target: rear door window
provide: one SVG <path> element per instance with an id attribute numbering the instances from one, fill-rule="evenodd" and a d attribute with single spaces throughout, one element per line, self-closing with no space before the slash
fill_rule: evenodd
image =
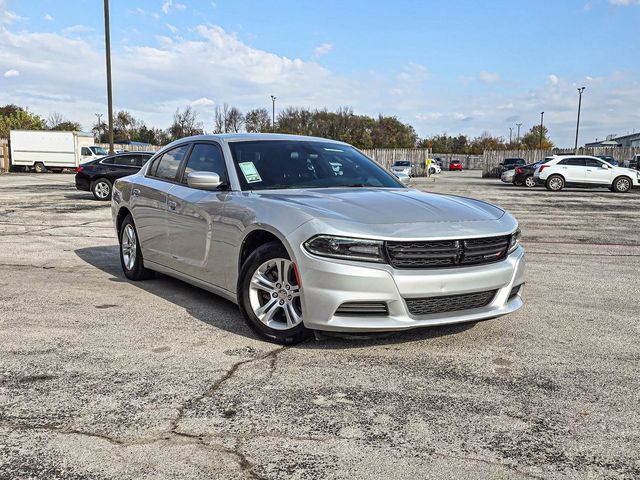
<path id="1" fill-rule="evenodd" d="M 116 157 L 115 156 L 115 160 L 114 164 L 116 165 L 129 167 L 133 167 L 137 166 L 136 163 L 136 156 L 132 155 L 120 155 Z"/>
<path id="2" fill-rule="evenodd" d="M 561 160 L 558 164 L 560 165 L 577 166 L 585 166 L 585 159 L 583 158 L 567 158 L 569 159 L 565 159 Z"/>
<path id="3" fill-rule="evenodd" d="M 151 175 L 164 180 L 175 181 L 181 163 L 189 149 L 190 144 L 185 144 L 170 150 L 163 154 L 159 159 L 155 161 Z"/>

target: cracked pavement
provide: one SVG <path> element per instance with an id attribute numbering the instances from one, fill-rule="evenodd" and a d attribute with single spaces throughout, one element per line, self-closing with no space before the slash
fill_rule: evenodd
<path id="1" fill-rule="evenodd" d="M 505 478 L 640 478 L 640 332 L 638 311 L 640 254 L 640 193 L 617 195 L 605 190 L 567 190 L 553 195 L 543 189 L 518 189 L 495 180 L 481 180 L 477 172 L 446 172 L 432 180 L 415 180 L 416 188 L 477 197 L 505 207 L 520 219 L 528 261 L 524 308 L 509 316 L 473 325 L 429 329 L 371 338 L 324 338 L 293 347 L 282 347 L 258 340 L 244 324 L 234 304 L 166 276 L 131 284 L 121 273 L 109 207 L 74 189 L 72 174 L 0 175 L 0 479 L 190 479 Z"/>

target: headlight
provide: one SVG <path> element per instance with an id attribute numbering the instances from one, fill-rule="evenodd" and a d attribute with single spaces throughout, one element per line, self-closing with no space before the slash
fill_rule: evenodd
<path id="1" fill-rule="evenodd" d="M 519 228 L 511 235 L 510 246 L 509 244 L 508 254 L 512 253 L 514 251 L 518 248 L 519 244 L 519 240 L 521 236 L 521 232 Z"/>
<path id="2" fill-rule="evenodd" d="M 383 251 L 383 241 L 340 237 L 325 235 L 318 235 L 305 242 L 304 246 L 307 251 L 318 256 L 383 263 L 385 262 Z"/>

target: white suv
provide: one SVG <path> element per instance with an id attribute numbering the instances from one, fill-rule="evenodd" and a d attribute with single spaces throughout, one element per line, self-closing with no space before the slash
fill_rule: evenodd
<path id="1" fill-rule="evenodd" d="M 616 192 L 626 192 L 640 185 L 640 172 L 626 168 L 616 167 L 598 158 L 590 156 L 565 155 L 552 157 L 549 161 L 537 167 L 534 173 L 534 178 L 537 183 L 544 184 L 549 191 L 560 191 L 566 186 L 597 187 L 606 187 Z"/>

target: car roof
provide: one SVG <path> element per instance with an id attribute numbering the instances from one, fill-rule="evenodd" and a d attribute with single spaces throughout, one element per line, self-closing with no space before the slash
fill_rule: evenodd
<path id="1" fill-rule="evenodd" d="M 331 143 L 342 145 L 348 145 L 347 143 L 330 139 L 310 136 L 284 134 L 266 133 L 237 133 L 235 134 L 222 134 L 200 135 L 182 138 L 171 143 L 170 145 L 186 142 L 213 140 L 229 143 L 243 141 L 263 141 L 286 140 L 309 141 Z"/>

